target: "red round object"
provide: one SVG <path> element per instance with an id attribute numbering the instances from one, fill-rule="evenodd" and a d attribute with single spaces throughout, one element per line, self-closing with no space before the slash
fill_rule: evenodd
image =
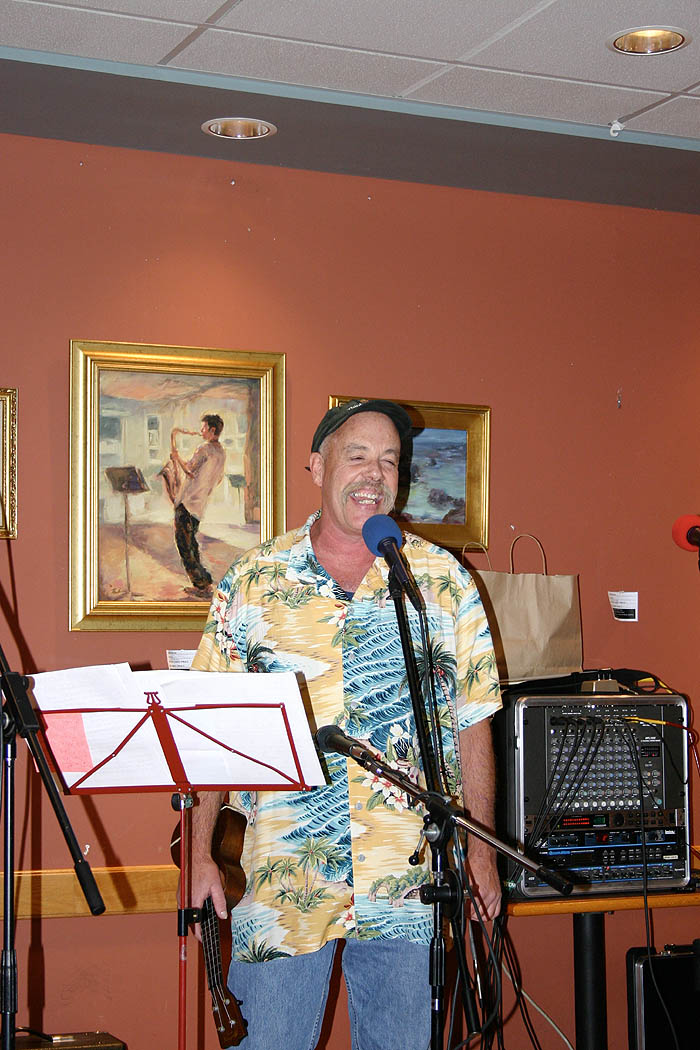
<path id="1" fill-rule="evenodd" d="M 672 537 L 675 543 L 680 547 L 686 550 L 697 551 L 700 544 L 697 542 L 693 543 L 688 538 L 688 531 L 694 528 L 700 530 L 700 515 L 694 514 L 686 514 L 678 518 L 674 523 L 672 527 Z"/>

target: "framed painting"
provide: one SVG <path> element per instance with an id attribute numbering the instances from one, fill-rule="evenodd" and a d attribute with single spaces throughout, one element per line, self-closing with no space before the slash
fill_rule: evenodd
<path id="1" fill-rule="evenodd" d="M 414 425 L 400 469 L 399 487 L 394 517 L 411 531 L 441 546 L 459 551 L 466 547 L 488 547 L 489 499 L 490 407 L 419 401 L 397 401 L 408 413 Z M 356 399 L 351 396 L 330 395 L 329 408 Z"/>
<path id="2" fill-rule="evenodd" d="M 284 355 L 216 349 L 98 342 L 71 341 L 71 449 L 70 630 L 202 630 L 213 588 L 237 555 L 285 530 L 285 456 Z"/>
<path id="3" fill-rule="evenodd" d="M 17 388 L 0 388 L 0 539 L 16 539 L 17 533 Z"/>

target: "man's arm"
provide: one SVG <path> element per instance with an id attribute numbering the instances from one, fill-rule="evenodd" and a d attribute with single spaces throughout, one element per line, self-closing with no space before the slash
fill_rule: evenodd
<path id="1" fill-rule="evenodd" d="M 177 427 L 172 429 L 171 434 L 171 446 L 170 459 L 184 471 L 187 476 L 193 477 L 195 473 L 193 466 L 197 454 L 196 452 L 190 461 L 183 460 L 177 448 L 176 439 L 176 434 L 185 434 L 195 436 L 199 436 L 196 432 Z"/>
<path id="2" fill-rule="evenodd" d="M 495 821 L 495 765 L 490 721 L 487 717 L 460 732 L 460 750 L 465 806 L 473 820 L 492 832 Z M 472 880 L 472 888 L 486 918 L 495 918 L 500 911 L 501 889 L 497 868 L 495 851 L 475 835 L 468 835 L 468 865 Z"/>
<path id="3" fill-rule="evenodd" d="M 227 910 L 220 871 L 211 854 L 212 835 L 223 799 L 223 792 L 203 792 L 198 795 L 198 804 L 191 810 L 192 828 L 191 874 L 191 907 L 200 909 L 206 897 L 211 896 L 215 911 L 222 919 L 226 918 Z M 179 883 L 178 888 L 178 900 L 182 903 L 182 891 Z M 195 935 L 200 939 L 199 924 L 195 928 Z"/>

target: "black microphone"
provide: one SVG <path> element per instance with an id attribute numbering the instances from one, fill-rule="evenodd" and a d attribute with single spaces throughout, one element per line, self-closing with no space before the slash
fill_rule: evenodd
<path id="1" fill-rule="evenodd" d="M 403 540 L 403 536 L 396 522 L 387 515 L 377 514 L 366 520 L 361 531 L 365 544 L 373 554 L 383 556 L 390 569 L 394 570 L 397 579 L 402 589 L 418 612 L 424 608 L 423 598 L 410 570 L 400 551 Z"/>
<path id="2" fill-rule="evenodd" d="M 327 725 L 318 729 L 315 735 L 316 742 L 321 751 L 341 754 L 361 761 L 365 756 L 370 759 L 374 758 L 358 740 L 348 736 L 335 725 Z"/>

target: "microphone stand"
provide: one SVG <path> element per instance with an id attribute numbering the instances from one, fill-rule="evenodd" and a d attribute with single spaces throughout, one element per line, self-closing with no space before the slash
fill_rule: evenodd
<path id="1" fill-rule="evenodd" d="M 389 573 L 389 592 L 394 603 L 427 790 L 423 792 L 409 780 L 362 749 L 353 748 L 350 753 L 363 767 L 375 773 L 379 773 L 425 807 L 424 835 L 431 848 L 432 885 L 421 886 L 420 898 L 423 903 L 433 905 L 433 935 L 430 948 L 431 1020 L 431 1050 L 441 1050 L 444 1030 L 445 942 L 443 932 L 444 918 L 450 922 L 457 958 L 458 971 L 468 1035 L 476 1034 L 480 1028 L 475 996 L 468 972 L 465 949 L 458 921 L 460 906 L 460 885 L 456 874 L 450 867 L 448 844 L 456 826 L 474 834 L 494 848 L 530 870 L 564 895 L 572 892 L 572 884 L 558 873 L 542 867 L 496 838 L 485 829 L 464 816 L 464 812 L 455 807 L 441 789 L 436 757 L 428 733 L 426 712 L 404 600 L 404 593 L 393 565 Z M 408 860 L 417 864 L 417 857 Z"/>
<path id="2" fill-rule="evenodd" d="M 349 738 L 350 746 L 346 753 L 365 769 L 374 775 L 383 777 L 395 785 L 416 803 L 425 807 L 424 834 L 433 852 L 433 884 L 420 887 L 420 901 L 433 904 L 436 925 L 430 955 L 431 1005 L 431 1050 L 441 1050 L 444 1017 L 443 998 L 444 976 L 444 940 L 436 923 L 446 917 L 451 920 L 461 979 L 463 983 L 464 1003 L 470 1035 L 478 1031 L 477 1011 L 467 973 L 464 949 L 456 922 L 459 899 L 459 890 L 455 873 L 448 868 L 446 847 L 456 827 L 477 837 L 499 852 L 534 874 L 564 896 L 572 892 L 573 884 L 568 877 L 533 860 L 520 851 L 511 847 L 465 815 L 464 810 L 454 804 L 448 797 L 432 791 L 423 790 L 405 775 L 374 756 L 363 746 Z"/>
<path id="3" fill-rule="evenodd" d="M 431 850 L 432 887 L 421 887 L 420 896 L 422 903 L 433 905 L 433 934 L 430 947 L 429 980 L 431 987 L 431 1050 L 439 1050 L 442 1046 L 445 1015 L 444 998 L 446 949 L 443 927 L 446 917 L 450 922 L 455 948 L 465 1016 L 469 1035 L 480 1030 L 476 1002 L 468 971 L 465 949 L 457 919 L 460 902 L 456 874 L 450 870 L 447 846 L 451 835 L 451 828 L 446 821 L 439 822 L 432 815 L 430 807 L 424 822 L 424 834 Z M 430 798 L 440 798 L 439 789 L 440 783 L 436 757 L 429 738 L 426 712 L 404 600 L 403 590 L 393 565 L 389 573 L 389 592 L 394 603 L 426 786 Z M 409 862 L 417 863 L 417 857 L 409 858 Z"/>
<path id="4" fill-rule="evenodd" d="M 4 860 L 3 883 L 3 946 L 0 970 L 0 1004 L 2 1016 L 2 1028 L 0 1043 L 2 1050 L 15 1050 L 15 1021 L 18 1003 L 17 988 L 17 964 L 14 937 L 15 916 L 14 901 L 14 766 L 17 734 L 24 738 L 38 769 L 74 862 L 74 866 L 81 888 L 92 914 L 97 915 L 105 912 L 105 906 L 90 867 L 80 849 L 37 735 L 40 729 L 39 721 L 27 694 L 28 678 L 10 670 L 0 645 L 0 688 L 5 699 L 2 709 L 0 736 L 2 743 L 2 789 L 4 798 L 3 851 Z"/>

